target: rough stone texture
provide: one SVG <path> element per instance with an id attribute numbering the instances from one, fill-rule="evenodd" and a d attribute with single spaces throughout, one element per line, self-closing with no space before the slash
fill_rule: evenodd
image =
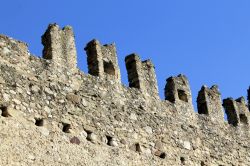
<path id="1" fill-rule="evenodd" d="M 67 67 L 69 69 L 75 69 L 76 67 L 76 62 L 77 60 L 76 55 L 76 51 L 74 37 L 74 36 L 72 28 L 73 27 L 67 26 L 62 29 L 57 25 L 55 24 L 50 24 L 44 35 L 42 37 L 42 44 L 44 45 L 43 54 L 43 58 L 47 59 L 51 59 L 54 63 L 54 64 L 60 65 L 55 67 L 58 67 L 62 65 Z"/>
<path id="2" fill-rule="evenodd" d="M 216 120 L 219 122 L 223 122 L 224 116 L 222 104 L 221 100 L 221 96 L 217 86 L 215 85 L 210 88 L 206 87 L 207 86 L 202 86 L 201 90 L 199 92 L 197 99 L 197 103 L 198 113 L 201 114 L 205 114 L 212 118 L 210 119 L 212 120 Z"/>
<path id="3" fill-rule="evenodd" d="M 98 76 L 102 78 L 113 79 L 120 83 L 121 82 L 120 71 L 118 64 L 118 63 L 115 44 L 109 44 L 111 45 L 105 44 L 106 45 L 101 45 L 99 41 L 94 39 L 95 40 L 90 41 L 85 48 L 87 54 L 87 58 L 88 64 L 89 74 L 93 75 L 94 76 Z"/>
<path id="4" fill-rule="evenodd" d="M 167 82 L 166 86 L 165 87 L 165 98 L 166 100 L 172 102 L 170 103 L 174 103 L 176 109 L 182 114 L 182 118 L 191 121 L 196 121 L 195 119 L 194 110 L 192 102 L 192 97 L 190 88 L 188 80 L 186 76 L 181 74 L 175 77 L 170 77 L 166 80 Z"/>
<path id="5" fill-rule="evenodd" d="M 236 100 L 231 99 L 233 98 L 228 98 L 223 100 L 223 106 L 225 107 L 226 113 L 228 117 L 228 123 L 233 125 L 235 126 L 239 125 L 239 123 L 247 125 L 249 125 L 249 111 L 247 107 L 246 103 L 243 97 L 240 98 Z"/>
<path id="6" fill-rule="evenodd" d="M 65 56 L 75 58 L 75 54 L 71 47 L 64 47 L 68 40 L 60 40 L 61 44 L 55 46 L 46 41 L 44 55 L 45 59 L 36 57 L 29 54 L 26 44 L 0 34 L 0 108 L 1 112 L 0 123 L 0 165 L 115 165 L 142 165 L 192 165 L 197 166 L 206 165 L 210 166 L 225 165 L 250 165 L 250 147 L 249 142 L 250 138 L 248 125 L 249 111 L 245 101 L 241 98 L 236 100 L 226 99 L 223 103 L 229 118 L 229 123 L 223 120 L 220 115 L 221 107 L 220 98 L 217 90 L 204 88 L 198 98 L 199 103 L 205 102 L 208 115 L 194 112 L 189 84 L 187 78 L 183 75 L 167 78 L 166 93 L 166 100 L 161 101 L 158 96 L 151 96 L 156 89 L 156 83 L 155 74 L 151 62 L 131 61 L 131 63 L 138 63 L 140 67 L 133 64 L 128 69 L 129 79 L 135 79 L 135 86 L 127 87 L 120 83 L 118 74 L 114 77 L 106 77 L 103 67 L 99 64 L 103 59 L 103 50 L 98 48 L 91 55 L 98 57 L 89 68 L 96 70 L 98 74 L 85 74 L 77 69 L 70 70 L 73 60 L 67 59 L 65 63 L 61 63 Z M 47 40 L 56 41 L 62 35 L 58 34 Z M 115 62 L 110 59 L 116 72 L 118 71 Z M 54 48 L 55 52 L 48 53 L 49 47 Z M 126 60 L 126 65 L 130 66 L 130 62 Z M 231 122 L 231 117 L 234 123 L 237 119 L 237 125 Z M 61 51 L 68 53 L 61 55 Z M 139 86 L 142 82 L 143 86 Z"/>
<path id="7" fill-rule="evenodd" d="M 128 55 L 125 59 L 126 66 L 128 73 L 129 87 L 136 88 L 140 89 L 144 95 L 146 95 L 147 98 L 150 98 L 159 99 L 158 88 L 155 72 L 153 63 L 149 60 L 141 61 L 140 57 L 136 54 L 130 54 L 132 55 Z"/>

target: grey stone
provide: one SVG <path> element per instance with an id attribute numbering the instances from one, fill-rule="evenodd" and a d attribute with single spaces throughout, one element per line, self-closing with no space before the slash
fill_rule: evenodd
<path id="1" fill-rule="evenodd" d="M 89 42 L 85 48 L 87 55 L 89 74 L 85 74 L 76 67 L 76 53 L 73 30 L 69 27 L 62 28 L 52 23 L 42 37 L 42 43 L 44 47 L 42 58 L 31 55 L 26 44 L 0 34 L 0 83 L 2 100 L 0 102 L 0 143 L 0 165 L 52 165 L 103 165 L 179 165 L 183 164 L 190 165 L 250 165 L 248 150 L 250 137 L 249 132 L 249 108 L 243 97 L 237 99 L 229 98 L 223 100 L 223 105 L 228 116 L 229 120 L 225 122 L 220 92 L 217 86 L 207 87 L 202 87 L 197 98 L 198 113 L 194 111 L 191 92 L 188 79 L 184 74 L 168 78 L 165 88 L 165 100 L 160 100 L 153 62 L 149 60 L 142 61 L 138 55 L 132 54 L 125 58 L 126 67 L 128 73 L 129 87 L 122 85 L 115 44 L 102 45 L 97 39 Z M 35 117 L 46 119 L 46 127 L 36 124 Z M 111 134 L 112 139 L 106 137 Z M 66 123 L 73 126 L 62 125 Z"/>

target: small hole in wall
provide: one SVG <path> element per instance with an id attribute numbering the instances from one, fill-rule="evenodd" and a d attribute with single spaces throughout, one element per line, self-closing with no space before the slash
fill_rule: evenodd
<path id="1" fill-rule="evenodd" d="M 0 110 L 3 112 L 1 112 L 1 116 L 5 117 L 9 117 L 12 115 L 10 115 L 7 107 L 6 106 L 2 106 L 1 108 L 0 106 Z"/>
<path id="2" fill-rule="evenodd" d="M 142 152 L 141 147 L 139 143 L 137 143 L 136 142 L 135 147 L 136 152 L 140 152 L 138 153 Z"/>
<path id="3" fill-rule="evenodd" d="M 185 165 L 185 158 L 184 157 L 180 157 L 181 164 Z"/>
<path id="4" fill-rule="evenodd" d="M 162 152 L 159 157 L 163 159 L 167 158 L 166 157 L 166 153 L 164 152 Z"/>
<path id="5" fill-rule="evenodd" d="M 103 61 L 104 67 L 104 72 L 110 75 L 115 75 L 115 69 L 113 64 L 111 63 L 113 62 L 109 62 Z"/>
<path id="6" fill-rule="evenodd" d="M 35 119 L 35 125 L 38 126 L 44 126 L 44 120 L 42 119 Z"/>
<path id="7" fill-rule="evenodd" d="M 178 89 L 178 95 L 179 99 L 185 102 L 188 102 L 188 98 L 187 95 L 184 90 L 182 90 Z"/>
<path id="8" fill-rule="evenodd" d="M 244 114 L 240 114 L 239 118 L 240 116 L 240 122 L 244 124 L 247 124 L 248 122 L 247 116 Z"/>
<path id="9" fill-rule="evenodd" d="M 203 161 L 201 161 L 201 166 L 205 166 L 205 162 Z"/>
<path id="10" fill-rule="evenodd" d="M 155 152 L 155 156 L 160 157 L 158 158 L 165 159 L 166 157 L 166 153 L 159 150 Z"/>
<path id="11" fill-rule="evenodd" d="M 69 124 L 63 123 L 63 130 L 62 128 L 63 132 L 68 133 L 70 133 L 71 125 Z"/>
<path id="12" fill-rule="evenodd" d="M 207 103 L 198 103 L 198 112 L 199 114 L 203 114 L 208 115 L 208 112 Z"/>
<path id="13" fill-rule="evenodd" d="M 85 138 L 89 141 L 92 141 L 92 137 L 91 136 L 93 132 L 88 130 L 85 130 L 86 134 L 87 132 L 87 137 Z"/>
<path id="14" fill-rule="evenodd" d="M 110 136 L 106 136 L 107 140 L 107 145 L 112 146 L 111 143 L 112 145 L 112 139 L 114 139 Z"/>

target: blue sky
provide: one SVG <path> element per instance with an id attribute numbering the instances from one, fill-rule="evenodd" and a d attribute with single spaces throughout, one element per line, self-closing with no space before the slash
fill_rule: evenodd
<path id="1" fill-rule="evenodd" d="M 10 0 L 1 2 L 0 18 L 1 20 L 0 33 L 27 42 L 31 53 L 40 56 L 42 52 L 41 37 L 49 23 L 57 23 L 62 27 L 66 25 L 72 25 L 75 33 L 78 55 L 78 65 L 85 73 L 87 72 L 86 55 L 83 49 L 86 43 L 95 37 L 104 44 L 115 42 L 117 46 L 118 56 L 122 74 L 123 83 L 127 85 L 127 74 L 125 68 L 124 59 L 126 55 L 135 52 L 139 54 L 142 59 L 152 59 L 156 67 L 156 72 L 161 96 L 163 99 L 163 92 L 166 78 L 182 73 L 188 76 L 192 91 L 194 101 L 195 101 L 199 90 L 203 84 L 210 86 L 214 84 L 218 84 L 223 98 L 231 96 L 235 98 L 242 96 L 246 96 L 248 86 L 250 85 L 250 77 L 248 71 L 250 67 L 250 1 L 248 0 L 178 0 L 159 0 L 155 1 L 143 0 L 128 0 L 124 1 L 110 0 L 93 0 L 89 1 L 83 0 L 66 1 L 62 0 Z"/>

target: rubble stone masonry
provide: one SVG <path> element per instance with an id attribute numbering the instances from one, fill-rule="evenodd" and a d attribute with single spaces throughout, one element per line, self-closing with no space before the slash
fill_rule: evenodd
<path id="1" fill-rule="evenodd" d="M 0 166 L 15 165 L 59 165 L 114 166 L 118 165 L 125 166 L 183 165 L 194 166 L 245 166 L 250 165 L 250 149 L 249 102 L 242 97 L 236 100 L 229 98 L 221 100 L 219 89 L 217 85 L 210 87 L 202 86 L 197 98 L 198 113 L 194 111 L 191 91 L 187 77 L 183 75 L 167 78 L 165 90 L 165 100 L 161 100 L 158 93 L 157 81 L 153 64 L 150 60 L 142 61 L 138 55 L 133 53 L 126 57 L 125 62 L 128 74 L 129 88 L 121 83 L 121 75 L 117 59 L 115 44 L 103 45 L 97 40 L 90 41 L 85 47 L 87 58 L 89 74 L 84 73 L 77 68 L 77 59 L 73 29 L 68 26 L 62 29 L 56 24 L 50 24 L 42 38 L 42 43 L 44 47 L 42 58 L 30 55 L 26 44 L 0 34 L 0 160 Z M 227 122 L 224 118 L 224 111 L 228 118 Z"/>

